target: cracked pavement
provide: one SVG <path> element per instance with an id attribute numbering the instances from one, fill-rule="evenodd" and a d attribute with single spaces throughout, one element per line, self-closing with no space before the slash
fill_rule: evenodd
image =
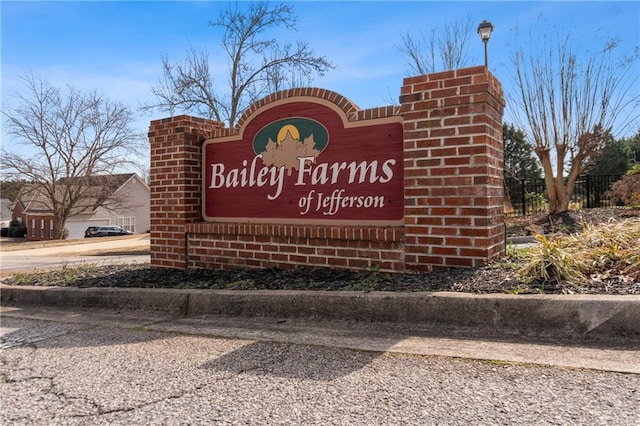
<path id="1" fill-rule="evenodd" d="M 377 424 L 601 424 L 636 425 L 640 423 L 640 375 L 437 356 L 410 355 L 380 351 L 355 350 L 328 346 L 218 337 L 157 330 L 123 321 L 65 322 L 3 316 L 0 328 L 0 423 L 15 425 L 126 425 L 297 424 Z"/>

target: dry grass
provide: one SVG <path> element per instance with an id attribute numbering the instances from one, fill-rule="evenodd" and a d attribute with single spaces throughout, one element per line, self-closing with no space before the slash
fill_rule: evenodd
<path id="1" fill-rule="evenodd" d="M 535 235 L 540 244 L 528 251 L 528 259 L 518 272 L 519 277 L 526 281 L 556 282 L 568 290 L 579 287 L 588 278 L 608 278 L 614 276 L 623 279 L 640 280 L 640 219 L 634 218 L 620 221 L 612 221 L 596 224 L 582 223 L 582 232 L 560 237 L 548 238 L 542 235 Z"/>
<path id="2" fill-rule="evenodd" d="M 617 270 L 636 279 L 640 279 L 640 219 L 629 219 L 618 222 L 612 221 L 594 226 L 585 225 L 584 230 L 580 235 L 571 235 L 571 241 L 582 261 L 589 267 L 592 273 L 601 273 L 608 270 Z"/>

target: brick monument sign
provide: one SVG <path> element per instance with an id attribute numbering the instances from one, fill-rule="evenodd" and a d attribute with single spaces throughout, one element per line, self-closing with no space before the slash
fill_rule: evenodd
<path id="1" fill-rule="evenodd" d="M 250 106 L 235 128 L 225 128 L 222 123 L 183 115 L 151 122 L 149 136 L 151 147 L 151 262 L 152 266 L 184 268 L 281 267 L 325 267 L 357 270 L 375 268 L 392 272 L 428 271 L 437 268 L 478 266 L 500 258 L 504 252 L 502 115 L 504 103 L 501 85 L 483 66 L 404 79 L 399 105 L 362 110 L 338 93 L 316 88 L 293 89 L 275 93 Z"/>

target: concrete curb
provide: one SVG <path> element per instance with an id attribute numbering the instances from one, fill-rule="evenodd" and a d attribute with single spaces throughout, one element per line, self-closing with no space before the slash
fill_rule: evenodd
<path id="1" fill-rule="evenodd" d="M 510 295 L 502 294 L 480 295 L 444 292 L 429 293 L 371 292 L 273 291 L 182 290 L 172 289 L 102 288 L 37 287 L 0 285 L 0 300 L 3 305 L 41 305 L 61 307 L 105 308 L 156 311 L 178 316 L 193 317 L 211 315 L 230 317 L 244 317 L 291 318 L 314 320 L 429 324 L 499 330 L 508 333 L 554 334 L 560 337 L 640 337 L 640 296 L 562 295 Z"/>

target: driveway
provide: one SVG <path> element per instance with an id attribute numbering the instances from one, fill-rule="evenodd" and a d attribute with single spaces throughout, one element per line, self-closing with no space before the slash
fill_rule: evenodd
<path id="1" fill-rule="evenodd" d="M 39 270 L 55 269 L 80 264 L 100 264 L 144 263 L 150 261 L 149 250 L 150 239 L 148 234 L 141 234 L 128 237 L 118 237 L 100 238 L 93 240 L 69 240 L 64 242 L 42 243 L 36 249 L 32 243 L 9 244 L 0 251 L 0 275 L 5 275 L 17 272 L 29 272 Z"/>

